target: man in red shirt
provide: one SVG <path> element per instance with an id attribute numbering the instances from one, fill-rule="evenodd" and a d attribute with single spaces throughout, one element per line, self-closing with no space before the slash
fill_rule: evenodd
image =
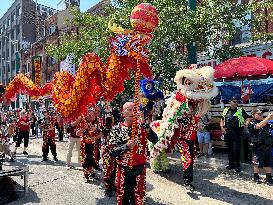
<path id="1" fill-rule="evenodd" d="M 72 168 L 71 163 L 72 152 L 75 145 L 78 153 L 78 163 L 80 163 L 80 136 L 78 136 L 76 135 L 77 127 L 81 121 L 82 120 L 82 116 L 81 116 L 75 121 L 70 123 L 68 128 L 67 129 L 67 133 L 71 134 L 70 135 L 69 140 L 69 146 L 67 154 L 66 167 L 68 169 Z"/>
<path id="2" fill-rule="evenodd" d="M 149 125 L 143 125 L 139 127 L 139 134 L 132 140 L 132 131 L 133 109 L 134 104 L 131 102 L 126 102 L 123 107 L 123 113 L 125 121 L 113 127 L 110 133 L 109 147 L 111 156 L 116 157 L 117 164 L 115 184 L 116 184 L 116 191 L 117 201 L 118 205 L 133 204 L 137 205 L 141 205 L 145 204 L 146 184 L 146 159 L 147 139 L 152 142 L 156 143 L 158 139 L 156 134 L 147 126 Z"/>
<path id="3" fill-rule="evenodd" d="M 28 146 L 29 141 L 29 137 L 30 123 L 28 119 L 28 113 L 24 110 L 22 110 L 20 114 L 20 116 L 17 122 L 18 132 L 18 138 L 15 146 L 15 150 L 14 154 L 16 154 L 16 151 L 19 146 L 20 148 L 20 145 L 23 139 L 24 139 L 24 149 L 23 153 L 24 155 L 28 155 L 28 152 L 27 154 L 26 150 Z"/>
<path id="4" fill-rule="evenodd" d="M 56 150 L 55 135 L 55 123 L 56 121 L 54 117 L 49 115 L 48 111 L 46 111 L 42 114 L 44 114 L 44 118 L 41 124 L 41 126 L 43 133 L 43 143 L 42 147 L 43 157 L 42 162 L 45 161 L 49 160 L 48 159 L 49 147 L 50 149 L 55 161 L 58 161 L 57 156 Z"/>

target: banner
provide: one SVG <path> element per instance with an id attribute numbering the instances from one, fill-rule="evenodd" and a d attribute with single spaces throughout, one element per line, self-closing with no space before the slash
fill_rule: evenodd
<path id="1" fill-rule="evenodd" d="M 34 74 L 34 83 L 40 85 L 41 85 L 42 75 L 41 76 L 42 62 L 42 57 L 40 56 L 34 56 L 32 59 L 33 70 Z"/>

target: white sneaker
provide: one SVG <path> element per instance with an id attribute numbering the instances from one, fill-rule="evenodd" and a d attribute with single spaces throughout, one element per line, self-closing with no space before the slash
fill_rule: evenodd
<path id="1" fill-rule="evenodd" d="M 68 164 L 66 165 L 66 169 L 72 169 L 72 166 Z"/>

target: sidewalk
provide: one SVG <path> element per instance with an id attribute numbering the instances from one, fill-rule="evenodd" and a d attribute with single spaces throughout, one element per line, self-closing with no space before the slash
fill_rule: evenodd
<path id="1" fill-rule="evenodd" d="M 217 170 L 229 173 L 235 173 L 235 171 L 233 170 L 226 170 L 226 166 L 228 165 L 228 158 L 226 153 L 214 153 L 213 155 L 208 158 L 202 157 L 197 157 L 194 163 L 197 168 L 199 167 L 216 169 Z M 247 163 L 241 163 L 241 172 L 238 174 L 248 177 L 253 177 L 253 167 L 251 164 Z M 180 154 L 176 152 L 169 156 L 168 157 L 169 159 L 178 162 L 180 162 Z M 265 178 L 265 174 L 261 172 L 260 176 L 261 178 Z"/>

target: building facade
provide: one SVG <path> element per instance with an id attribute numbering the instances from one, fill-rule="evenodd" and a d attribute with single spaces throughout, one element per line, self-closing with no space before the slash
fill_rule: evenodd
<path id="1" fill-rule="evenodd" d="M 245 56 L 258 57 L 265 58 L 273 60 L 273 41 L 265 42 L 258 41 L 254 42 L 251 42 L 251 26 L 249 25 L 250 26 L 245 26 L 240 30 L 237 32 L 232 41 L 232 45 L 239 48 L 242 52 L 244 57 Z M 214 66 L 220 63 L 217 59 L 214 59 L 209 56 L 207 52 L 202 52 L 197 54 L 197 63 L 200 67 L 208 65 L 209 66 Z M 262 24 L 263 29 L 265 33 L 273 33 L 273 22 L 272 20 L 270 21 L 264 21 Z M 250 14 L 244 18 L 248 19 L 252 18 L 252 16 L 258 15 L 261 13 L 266 16 L 272 15 L 272 10 L 270 9 L 264 9 L 264 10 L 257 13 Z M 234 0 L 235 3 L 241 4 L 246 3 L 248 3 L 252 0 Z M 225 44 L 222 41 L 221 44 Z"/>
<path id="2" fill-rule="evenodd" d="M 32 0 L 16 0 L 1 18 L 0 22 L 0 81 L 6 86 L 12 79 L 20 70 L 21 51 L 30 47 L 30 45 L 42 36 L 44 31 L 43 26 L 44 25 L 43 20 L 54 13 L 56 10 L 36 3 Z"/>

